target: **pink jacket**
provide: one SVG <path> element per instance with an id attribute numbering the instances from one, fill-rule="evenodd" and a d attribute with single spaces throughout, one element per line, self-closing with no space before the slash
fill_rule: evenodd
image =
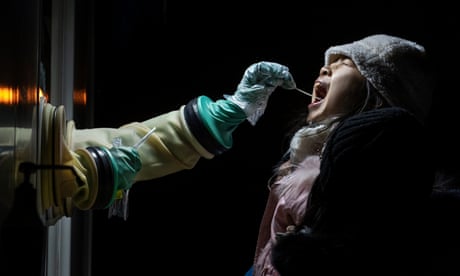
<path id="1" fill-rule="evenodd" d="M 316 156 L 308 156 L 293 172 L 278 179 L 271 185 L 267 204 L 261 222 L 255 255 L 254 266 L 254 276 L 279 276 L 279 273 L 272 267 L 270 257 L 273 241 L 274 243 L 277 232 L 285 232 L 287 227 L 291 225 L 298 225 L 302 223 L 303 217 L 305 212 L 308 196 L 314 181 L 319 173 L 320 157 Z"/>

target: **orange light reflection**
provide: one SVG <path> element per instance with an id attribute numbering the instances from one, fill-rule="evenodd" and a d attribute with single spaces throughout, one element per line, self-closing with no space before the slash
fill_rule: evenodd
<path id="1" fill-rule="evenodd" d="M 12 105 L 19 104 L 21 100 L 20 94 L 21 95 L 19 87 L 3 86 L 0 85 L 0 104 L 8 105 Z M 35 88 L 31 89 L 28 89 L 26 92 L 24 100 L 23 98 L 22 100 L 24 104 L 35 104 L 37 103 L 36 90 Z M 43 97 L 47 100 L 48 96 L 44 93 L 42 89 L 39 89 L 39 97 Z"/>
<path id="2" fill-rule="evenodd" d="M 17 88 L 0 86 L 0 104 L 4 104 L 9 105 L 17 104 L 19 101 L 19 89 Z"/>
<path id="3" fill-rule="evenodd" d="M 79 90 L 75 90 L 73 96 L 73 100 L 74 104 L 85 105 L 86 105 L 87 101 L 87 94 L 85 89 L 81 89 Z"/>

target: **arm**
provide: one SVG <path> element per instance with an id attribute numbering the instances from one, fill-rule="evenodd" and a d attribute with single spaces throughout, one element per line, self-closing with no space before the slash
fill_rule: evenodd
<path id="1" fill-rule="evenodd" d="M 93 147 L 104 148 L 104 153 L 110 155 L 112 148 L 115 155 L 122 149 L 121 158 L 108 158 L 114 167 L 120 164 L 119 169 L 115 173 L 124 181 L 112 189 L 129 189 L 133 182 L 158 178 L 181 170 L 193 168 L 201 157 L 209 159 L 230 149 L 233 145 L 232 136 L 233 131 L 243 122 L 247 120 L 254 125 L 263 113 L 270 95 L 280 86 L 287 89 L 295 89 L 295 84 L 287 67 L 276 63 L 268 62 L 258 62 L 247 68 L 243 77 L 234 94 L 215 101 L 206 96 L 200 96 L 192 100 L 178 109 L 152 118 L 142 122 L 134 122 L 118 128 L 98 128 L 72 131 L 71 146 L 73 150 L 93 150 Z M 83 167 L 98 165 L 100 155 L 94 158 L 94 154 L 80 154 L 77 159 L 84 163 Z M 153 128 L 156 128 L 141 147 L 134 151 L 131 147 Z M 123 146 L 113 150 L 113 139 L 121 139 Z M 87 194 L 87 186 L 96 187 L 101 183 L 87 184 L 83 189 Z M 89 171 L 98 170 L 90 167 Z M 92 194 L 97 193 L 93 187 Z M 86 160 L 91 157 L 95 160 Z"/>

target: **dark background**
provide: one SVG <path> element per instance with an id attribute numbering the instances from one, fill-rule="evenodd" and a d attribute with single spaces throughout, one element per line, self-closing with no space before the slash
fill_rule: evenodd
<path id="1" fill-rule="evenodd" d="M 196 96 L 206 95 L 214 99 L 233 93 L 245 70 L 252 63 L 263 60 L 278 62 L 289 67 L 299 88 L 309 91 L 323 62 L 323 53 L 329 46 L 354 41 L 371 34 L 384 33 L 403 37 L 423 44 L 432 59 L 438 81 L 430 125 L 433 144 L 426 146 L 436 149 L 438 164 L 458 167 L 458 161 L 450 161 L 459 153 L 456 130 L 458 116 L 455 99 L 457 93 L 459 21 L 454 6 L 439 1 L 424 3 L 378 1 L 333 3 L 329 1 L 214 1 L 210 2 L 184 1 L 119 0 L 115 1 L 96 1 L 95 64 L 96 68 L 95 127 L 117 127 L 133 121 L 141 121 L 178 108 Z M 201 160 L 195 168 L 150 181 L 136 183 L 130 191 L 129 219 L 107 218 L 107 210 L 94 211 L 93 259 L 93 275 L 243 275 L 252 263 L 258 228 L 267 195 L 267 181 L 275 164 L 283 153 L 286 145 L 285 135 L 298 114 L 305 111 L 310 99 L 299 93 L 278 89 L 271 98 L 265 114 L 254 127 L 245 121 L 234 133 L 234 145 L 232 150 L 211 160 Z"/>

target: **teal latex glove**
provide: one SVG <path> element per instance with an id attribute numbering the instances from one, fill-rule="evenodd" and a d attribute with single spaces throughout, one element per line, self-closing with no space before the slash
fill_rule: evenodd
<path id="1" fill-rule="evenodd" d="M 219 143 L 226 149 L 232 148 L 233 143 L 232 134 L 236 127 L 247 118 L 245 112 L 237 105 L 231 101 L 227 100 L 220 100 L 213 102 L 208 96 L 200 96 L 197 100 L 197 108 L 201 119 L 208 130 Z"/>
<path id="2" fill-rule="evenodd" d="M 226 99 L 235 103 L 246 113 L 247 119 L 253 126 L 264 113 L 270 96 L 278 86 L 287 89 L 295 89 L 296 85 L 294 80 L 287 67 L 278 63 L 263 61 L 261 62 L 255 63 L 248 67 L 245 72 L 242 79 L 239 84 L 236 92 L 232 95 L 225 95 Z"/>
<path id="3" fill-rule="evenodd" d="M 118 188 L 119 190 L 131 188 L 135 177 L 137 173 L 141 168 L 142 165 L 140 160 L 140 156 L 136 148 L 131 147 L 121 146 L 119 147 L 114 147 L 109 150 L 112 155 L 113 160 L 116 164 L 116 168 L 117 168 L 115 172 L 118 176 Z"/>
<path id="4" fill-rule="evenodd" d="M 130 189 L 134 181 L 135 176 L 140 170 L 142 166 L 139 153 L 137 149 L 133 147 L 121 146 L 117 147 L 113 147 L 109 149 L 102 148 L 107 152 L 111 162 L 114 173 L 114 188 L 113 192 L 112 199 L 108 206 L 110 206 L 116 198 L 118 191 Z"/>

